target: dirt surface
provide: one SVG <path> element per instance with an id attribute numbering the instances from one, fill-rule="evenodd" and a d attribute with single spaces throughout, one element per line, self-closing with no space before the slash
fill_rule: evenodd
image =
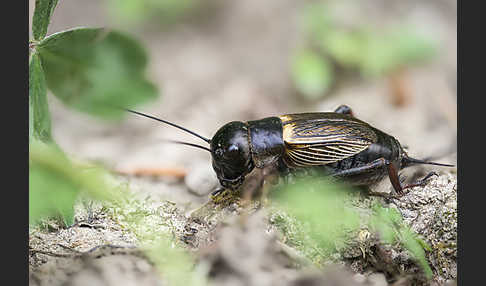
<path id="1" fill-rule="evenodd" d="M 99 162 L 115 172 L 131 172 L 140 168 L 177 169 L 184 174 L 154 177 L 119 175 L 120 180 L 129 185 L 134 197 L 131 210 L 80 200 L 76 207 L 76 225 L 66 229 L 49 220 L 40 228 L 31 228 L 29 236 L 30 285 L 168 285 L 163 275 L 159 275 L 150 260 L 138 249 L 140 236 L 153 229 L 170 233 L 197 257 L 197 264 L 205 269 L 211 285 L 454 285 L 457 278 L 457 169 L 432 166 L 415 167 L 404 170 L 409 182 L 435 169 L 441 176 L 432 178 L 426 186 L 414 188 L 400 200 L 387 200 L 376 197 L 358 196 L 353 203 L 365 215 L 373 200 L 398 209 L 409 226 L 425 238 L 432 250 L 425 252 L 434 278 L 425 283 L 417 265 L 406 251 L 397 245 L 381 246 L 372 234 L 360 243 L 361 248 L 337 249 L 332 265 L 323 269 L 312 264 L 305 255 L 286 243 L 272 221 L 275 212 L 256 201 L 247 206 L 234 202 L 222 207 L 208 203 L 210 194 L 218 184 L 211 166 L 210 155 L 197 149 L 163 143 L 160 139 L 174 139 L 202 143 L 184 133 L 148 120 L 131 116 L 118 123 L 106 123 L 68 109 L 51 95 L 49 99 L 55 140 L 70 155 Z M 409 155 L 419 158 L 433 157 L 437 161 L 456 165 L 456 50 L 456 1 L 369 1 L 358 5 L 353 1 L 333 1 L 328 4 L 343 26 L 370 23 L 383 26 L 399 23 L 410 23 L 441 44 L 436 57 L 428 63 L 404 70 L 400 76 L 406 87 L 407 104 L 400 106 L 393 105 L 393 85 L 390 77 L 371 80 L 351 78 L 338 85 L 330 96 L 314 101 L 306 101 L 296 93 L 289 76 L 289 57 L 302 40 L 297 1 L 267 0 L 224 1 L 203 21 L 186 21 L 162 31 L 153 25 L 129 28 L 147 47 L 150 57 L 150 76 L 161 88 L 161 98 L 139 110 L 175 122 L 209 137 L 223 124 L 235 120 L 252 120 L 279 114 L 332 110 L 340 104 L 352 106 L 355 116 L 392 135 L 408 148 Z M 49 33 L 76 26 L 110 26 L 106 9 L 99 1 L 61 1 L 54 14 Z M 131 230 L 125 217 L 134 212 L 142 212 L 142 227 Z M 386 180 L 370 188 L 376 192 L 391 192 L 390 182 Z M 208 212 L 196 219 L 195 210 L 204 205 Z"/>
<path id="2" fill-rule="evenodd" d="M 286 236 L 292 236 L 292 231 L 298 232 L 299 222 L 291 221 L 288 215 L 272 208 L 263 207 L 257 200 L 244 207 L 238 200 L 224 206 L 209 202 L 204 208 L 186 213 L 174 203 L 157 200 L 135 200 L 130 208 L 108 207 L 81 202 L 77 205 L 76 218 L 77 224 L 67 229 L 57 226 L 53 221 L 44 230 L 32 229 L 30 236 L 30 278 L 32 285 L 81 285 L 89 281 L 103 285 L 165 285 L 166 281 L 158 275 L 153 265 L 139 248 L 143 233 L 163 230 L 171 233 L 190 250 L 196 254 L 198 266 L 204 266 L 211 285 L 321 285 L 332 281 L 333 285 L 453 285 L 457 275 L 457 205 L 457 183 L 453 175 L 445 174 L 431 180 L 426 187 L 415 187 L 401 199 L 389 201 L 380 197 L 353 196 L 351 203 L 363 216 L 369 215 L 372 204 L 378 200 L 384 205 L 398 209 L 407 224 L 422 237 L 431 248 L 426 255 L 433 272 L 432 281 L 426 281 L 419 266 L 407 250 L 398 244 L 388 245 L 380 242 L 375 235 L 363 229 L 344 246 L 336 247 L 324 270 L 312 262 L 305 252 L 297 249 L 290 239 L 284 239 L 281 227 L 282 216 L 286 221 L 286 227 L 297 229 L 284 232 Z M 143 217 L 137 229 L 131 228 L 125 218 L 138 211 L 143 211 Z"/>

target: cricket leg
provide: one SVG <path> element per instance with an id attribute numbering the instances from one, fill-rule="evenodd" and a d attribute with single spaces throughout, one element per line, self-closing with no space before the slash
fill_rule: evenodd
<path id="1" fill-rule="evenodd" d="M 377 181 L 387 174 L 387 164 L 389 164 L 388 160 L 383 158 L 379 158 L 365 165 L 358 167 L 338 171 L 331 174 L 328 176 L 342 179 L 345 181 L 347 180 L 356 185 L 368 185 Z M 385 197 L 386 198 L 397 198 L 397 196 L 378 192 L 374 192 L 368 191 L 369 195 Z"/>
<path id="2" fill-rule="evenodd" d="M 342 178 L 349 177 L 355 175 L 360 175 L 366 173 L 371 172 L 377 169 L 385 167 L 386 165 L 387 160 L 383 158 L 379 158 L 367 164 L 361 166 L 335 172 L 331 174 L 330 175 L 330 176 L 335 177 L 344 177 Z"/>
<path id="3" fill-rule="evenodd" d="M 293 175 L 295 171 L 295 169 L 291 169 L 283 157 L 280 157 L 276 163 L 276 170 L 279 175 L 278 177 L 278 181 L 277 182 L 281 180 L 286 184 L 288 184 L 291 182 L 291 178 Z"/>
<path id="4" fill-rule="evenodd" d="M 387 168 L 389 177 L 392 184 L 394 188 L 398 195 L 402 196 L 404 194 L 403 190 L 417 186 L 425 186 L 426 183 L 429 178 L 433 176 L 437 176 L 439 175 L 435 172 L 430 172 L 422 179 L 414 183 L 413 183 L 403 186 L 402 185 L 400 181 L 397 168 L 392 164 L 388 161 Z"/>
<path id="5" fill-rule="evenodd" d="M 227 189 L 221 186 L 217 186 L 219 187 L 209 195 L 212 197 L 215 197 L 219 195 L 224 191 Z"/>
<path id="6" fill-rule="evenodd" d="M 335 177 L 339 177 L 344 179 L 349 178 L 354 176 L 353 181 L 354 179 L 357 183 L 366 184 L 366 180 L 373 181 L 375 175 L 382 170 L 379 169 L 385 168 L 387 172 L 390 181 L 397 195 L 386 195 L 386 197 L 398 198 L 404 195 L 403 190 L 409 188 L 417 186 L 424 186 L 429 178 L 434 175 L 438 174 L 434 172 L 431 172 L 426 176 L 422 179 L 414 183 L 403 186 L 399 175 L 398 170 L 395 164 L 384 158 L 379 158 L 372 162 L 362 166 L 344 170 L 339 171 L 331 174 L 330 176 Z M 383 194 L 377 193 L 369 193 L 375 195 L 384 196 Z"/>
<path id="7" fill-rule="evenodd" d="M 376 179 L 375 175 L 379 172 L 383 172 L 383 169 L 385 169 L 391 182 L 394 189 L 398 195 L 391 195 L 373 192 L 369 192 L 370 195 L 381 196 L 389 198 L 397 198 L 403 195 L 402 188 L 397 170 L 392 163 L 384 158 L 379 158 L 367 164 L 362 166 L 344 170 L 339 171 L 330 175 L 333 177 L 339 177 L 345 179 L 348 177 L 355 176 L 354 180 L 358 183 L 364 184 L 374 182 L 372 181 Z"/>
<path id="8" fill-rule="evenodd" d="M 427 182 L 428 179 L 433 176 L 439 176 L 436 172 L 432 171 L 431 171 L 423 178 L 414 183 L 409 184 L 403 187 L 402 189 L 405 189 L 417 186 L 425 186 Z"/>
<path id="9" fill-rule="evenodd" d="M 349 106 L 345 105 L 340 105 L 339 108 L 338 106 L 334 112 L 344 114 L 346 114 L 354 117 L 352 110 Z"/>
<path id="10" fill-rule="evenodd" d="M 286 175 L 290 174 L 291 170 L 288 166 L 284 159 L 282 158 L 283 157 L 279 158 L 276 164 L 276 168 L 278 173 L 282 176 L 286 176 Z"/>

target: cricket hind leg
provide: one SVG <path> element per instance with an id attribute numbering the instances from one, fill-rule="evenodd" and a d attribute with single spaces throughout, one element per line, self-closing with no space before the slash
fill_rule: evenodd
<path id="1" fill-rule="evenodd" d="M 377 180 L 378 178 L 373 178 L 373 174 L 377 174 L 385 168 L 388 175 L 390 181 L 397 195 L 390 197 L 395 197 L 395 198 L 403 196 L 404 194 L 403 190 L 413 187 L 418 186 L 424 186 L 430 177 L 439 175 L 435 172 L 431 172 L 427 174 L 424 178 L 414 183 L 408 184 L 404 186 L 402 184 L 403 178 L 400 178 L 396 165 L 392 162 L 383 158 L 380 158 L 365 165 L 349 169 L 338 171 L 332 174 L 332 176 L 339 177 L 345 179 L 353 176 L 357 176 L 358 180 L 363 184 L 370 183 Z M 367 179 L 370 182 L 366 182 Z"/>
<path id="2" fill-rule="evenodd" d="M 351 108 L 349 106 L 345 105 L 340 105 L 340 106 L 336 108 L 334 112 L 337 113 L 346 114 L 354 117 L 354 115 Z"/>
<path id="3" fill-rule="evenodd" d="M 396 196 L 379 192 L 374 192 L 370 190 L 369 185 L 380 181 L 387 176 L 387 160 L 383 158 L 380 158 L 369 163 L 363 165 L 342 170 L 336 170 L 335 168 L 326 166 L 322 166 L 325 171 L 326 169 L 327 176 L 333 181 L 341 181 L 346 184 L 356 187 L 360 189 L 369 195 L 374 196 L 379 196 L 387 198 L 396 198 Z"/>
<path id="4" fill-rule="evenodd" d="M 369 163 L 360 166 L 352 167 L 347 169 L 335 170 L 329 172 L 329 177 L 346 181 L 354 185 L 369 185 L 378 181 L 382 179 L 386 174 L 386 169 L 385 169 L 387 161 L 383 158 L 379 158 Z M 327 170 L 332 170 L 332 168 L 327 168 Z"/>
<path id="5" fill-rule="evenodd" d="M 402 189 L 406 189 L 411 188 L 417 186 L 425 186 L 428 180 L 433 176 L 439 176 L 439 174 L 434 171 L 430 171 L 426 176 L 419 180 L 413 183 L 403 186 Z"/>
<path id="6" fill-rule="evenodd" d="M 438 174 L 434 172 L 431 172 L 422 179 L 417 181 L 417 182 L 406 185 L 402 184 L 404 178 L 399 177 L 398 169 L 394 163 L 384 158 L 379 158 L 371 162 L 360 166 L 338 171 L 332 169 L 326 166 L 322 166 L 321 170 L 324 171 L 324 175 L 329 177 L 332 179 L 339 179 L 350 182 L 351 184 L 360 186 L 373 184 L 379 181 L 388 175 L 390 181 L 397 195 L 385 195 L 381 193 L 370 192 L 371 195 L 374 195 L 398 198 L 404 195 L 403 190 L 417 186 L 424 186 L 429 178 Z M 284 178 L 287 184 L 290 176 L 291 178 L 294 171 L 286 165 L 284 160 L 279 160 L 277 167 L 280 173 Z"/>
<path id="7" fill-rule="evenodd" d="M 394 164 L 389 163 L 388 161 L 387 168 L 390 180 L 395 190 L 400 196 L 404 195 L 404 194 L 403 190 L 414 187 L 419 186 L 425 186 L 429 178 L 433 176 L 438 176 L 438 174 L 437 173 L 433 171 L 428 173 L 425 177 L 413 183 L 403 186 L 399 174 L 398 176 L 398 171 Z"/>

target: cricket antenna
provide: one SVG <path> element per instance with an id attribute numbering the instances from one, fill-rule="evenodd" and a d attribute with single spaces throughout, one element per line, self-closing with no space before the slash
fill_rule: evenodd
<path id="1" fill-rule="evenodd" d="M 143 113 L 128 109 L 124 108 L 123 108 L 125 111 L 155 120 L 172 126 L 191 134 L 205 141 L 209 144 L 211 140 L 200 135 L 192 131 L 178 125 L 165 120 L 154 117 Z M 185 145 L 188 145 L 193 146 L 194 144 L 189 143 L 185 143 Z M 185 142 L 179 142 L 181 144 Z M 201 147 L 203 146 L 195 145 Z M 202 147 L 206 149 L 208 148 Z"/>
<path id="2" fill-rule="evenodd" d="M 210 152 L 211 154 L 211 150 L 209 148 L 195 144 L 186 142 L 179 141 L 173 140 L 162 140 L 166 142 L 178 144 L 190 146 L 202 149 Z"/>

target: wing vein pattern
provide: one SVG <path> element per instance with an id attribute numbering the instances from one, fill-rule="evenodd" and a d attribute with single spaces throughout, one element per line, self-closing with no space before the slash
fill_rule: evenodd
<path id="1" fill-rule="evenodd" d="M 369 124 L 347 115 L 336 113 L 303 113 L 301 114 L 294 114 L 284 115 L 280 117 L 283 128 L 283 137 L 286 147 L 286 160 L 292 165 L 298 167 L 325 165 L 339 161 L 354 155 L 364 150 L 377 141 L 377 136 Z"/>

